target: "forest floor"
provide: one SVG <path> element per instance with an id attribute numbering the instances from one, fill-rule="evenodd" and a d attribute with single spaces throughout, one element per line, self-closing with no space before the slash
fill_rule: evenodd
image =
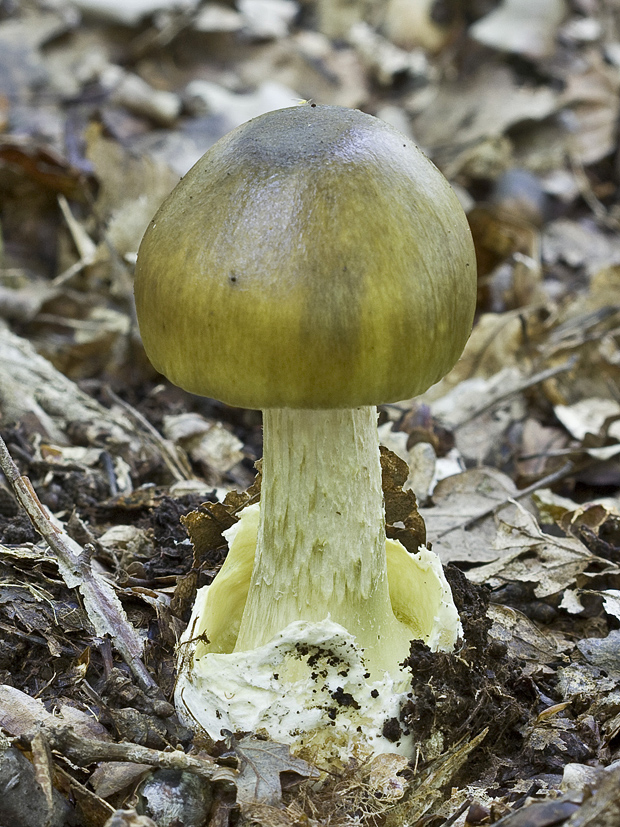
<path id="1" fill-rule="evenodd" d="M 0 2 L 0 431 L 5 443 L 0 505 L 0 825 L 144 827 L 171 825 L 385 825 L 389 827 L 620 825 L 620 9 L 614 0 L 511 2 L 245 0 L 175 6 L 165 0 Z M 435 655 L 415 643 L 410 656 L 414 697 L 407 722 L 421 738 L 440 730 L 443 752 L 350 766 L 317 785 L 314 770 L 278 746 L 245 734 L 214 743 L 194 738 L 174 712 L 175 645 L 185 626 L 197 588 L 211 582 L 226 556 L 225 531 L 248 498 L 262 446 L 260 414 L 189 395 L 157 375 L 144 355 L 135 318 L 132 278 L 140 238 L 157 207 L 179 179 L 218 138 L 250 117 L 307 100 L 362 109 L 386 120 L 417 141 L 452 183 L 468 215 L 479 263 L 478 310 L 473 335 L 454 371 L 422 397 L 380 408 L 380 437 L 386 449 L 385 497 L 392 532 L 414 547 L 424 538 L 441 557 L 463 620 L 465 638 L 455 655 Z M 170 815 L 175 794 L 185 809 Z"/>

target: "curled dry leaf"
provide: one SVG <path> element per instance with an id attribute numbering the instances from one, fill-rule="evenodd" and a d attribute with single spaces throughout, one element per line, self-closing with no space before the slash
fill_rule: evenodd
<path id="1" fill-rule="evenodd" d="M 453 164 L 459 150 L 470 152 L 470 144 L 502 135 L 505 131 L 525 120 L 542 120 L 552 114 L 558 107 L 557 96 L 549 87 L 531 87 L 520 85 L 512 72 L 506 65 L 490 62 L 483 64 L 471 77 L 459 78 L 442 85 L 432 105 L 415 119 L 413 125 L 414 133 L 422 145 L 432 150 L 441 162 L 448 161 Z"/>
<path id="2" fill-rule="evenodd" d="M 584 447 L 590 455 L 599 459 L 608 459 L 620 453 L 620 404 L 612 399 L 589 398 L 580 401 L 570 406 L 564 405 L 556 405 L 554 409 L 555 414 L 571 435 L 583 443 Z M 605 442 L 612 443 L 605 446 Z"/>
<path id="3" fill-rule="evenodd" d="M 426 530 L 424 521 L 418 510 L 416 496 L 412 490 L 402 490 L 409 476 L 409 467 L 405 462 L 393 453 L 382 446 L 381 451 L 382 483 L 385 501 L 385 511 L 387 527 L 386 533 L 389 538 L 400 541 L 410 553 L 416 553 L 420 547 L 426 544 Z"/>
<path id="4" fill-rule="evenodd" d="M 538 629 L 536 625 L 524 615 L 515 609 L 499 604 L 490 604 L 488 614 L 493 623 L 490 629 L 489 633 L 492 638 L 507 645 L 511 655 L 518 659 L 527 662 L 526 671 L 537 669 L 539 665 L 553 662 L 565 646 L 559 639 Z"/>
<path id="5" fill-rule="evenodd" d="M 593 564 L 611 568 L 607 561 L 597 560 L 577 538 L 557 537 L 543 533 L 533 516 L 518 504 L 500 514 L 494 546 L 499 558 L 495 561 L 468 572 L 469 579 L 479 583 L 485 582 L 495 585 L 515 581 L 534 583 L 534 594 L 540 598 L 555 594 L 570 586 Z"/>
<path id="6" fill-rule="evenodd" d="M 477 40 L 487 46 L 503 51 L 511 52 L 535 59 L 543 58 L 553 54 L 557 32 L 567 13 L 567 7 L 563 0 L 504 0 L 498 7 L 475 23 L 470 29 L 470 34 Z"/>

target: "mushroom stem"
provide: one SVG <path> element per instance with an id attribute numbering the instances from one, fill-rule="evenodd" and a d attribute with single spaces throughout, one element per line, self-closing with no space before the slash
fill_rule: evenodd
<path id="1" fill-rule="evenodd" d="M 394 618 L 388 587 L 380 458 L 375 406 L 354 409 L 316 410 L 274 409 L 264 410 L 264 449 L 260 523 L 252 578 L 235 651 L 244 651 L 263 645 L 294 620 L 321 621 L 329 617 L 355 635 L 358 645 L 365 650 L 366 667 L 375 675 L 395 671 L 408 652 L 411 633 L 405 625 Z"/>

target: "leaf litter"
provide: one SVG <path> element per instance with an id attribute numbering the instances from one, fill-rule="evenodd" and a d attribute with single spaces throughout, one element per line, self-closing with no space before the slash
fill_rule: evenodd
<path id="1" fill-rule="evenodd" d="M 189 802 L 174 815 L 185 824 L 344 825 L 617 824 L 620 747 L 620 432 L 620 223 L 617 125 L 620 76 L 620 17 L 612 3 L 465 4 L 446 16 L 425 0 L 391 0 L 387 3 L 275 0 L 185 5 L 133 0 L 119 4 L 8 4 L 0 12 L 0 430 L 7 447 L 0 490 L 0 640 L 0 779 L 20 777 L 20 786 L 0 803 L 1 820 L 14 824 L 146 825 L 170 823 L 161 797 Z M 132 271 L 141 234 L 159 203 L 198 157 L 232 126 L 255 114 L 304 100 L 360 107 L 391 122 L 418 141 L 452 182 L 469 215 L 479 263 L 478 317 L 464 356 L 450 375 L 420 398 L 383 407 L 380 428 L 388 532 L 412 551 L 427 541 L 441 556 L 463 619 L 465 638 L 456 654 L 437 656 L 414 642 L 410 657 L 415 700 L 392 725 L 435 735 L 435 753 L 417 751 L 407 762 L 384 756 L 315 781 L 316 769 L 253 733 L 207 744 L 179 724 L 170 701 L 174 685 L 174 649 L 198 588 L 212 580 L 226 556 L 225 532 L 243 507 L 261 496 L 254 466 L 261 453 L 260 415 L 189 396 L 157 377 L 142 352 L 133 312 Z"/>

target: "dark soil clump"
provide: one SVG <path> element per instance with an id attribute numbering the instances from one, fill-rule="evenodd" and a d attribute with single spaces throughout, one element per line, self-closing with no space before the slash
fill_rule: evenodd
<path id="1" fill-rule="evenodd" d="M 491 622 L 486 614 L 489 603 L 488 591 L 469 582 L 461 571 L 453 566 L 448 566 L 446 572 L 463 627 L 464 639 L 455 653 L 432 652 L 422 641 L 413 641 L 407 663 L 412 672 L 413 701 L 406 705 L 401 716 L 403 727 L 413 732 L 416 741 L 421 743 L 440 733 L 444 750 L 465 738 L 471 738 L 488 727 L 488 734 L 485 740 L 487 757 L 490 752 L 497 756 L 514 752 L 515 739 L 522 740 L 519 730 L 529 719 L 538 697 L 532 681 L 522 675 L 518 662 L 507 655 L 506 645 L 489 637 Z M 480 766 L 472 770 L 465 766 L 464 773 L 478 777 Z M 478 762 L 483 759 L 484 747 L 478 754 Z"/>

